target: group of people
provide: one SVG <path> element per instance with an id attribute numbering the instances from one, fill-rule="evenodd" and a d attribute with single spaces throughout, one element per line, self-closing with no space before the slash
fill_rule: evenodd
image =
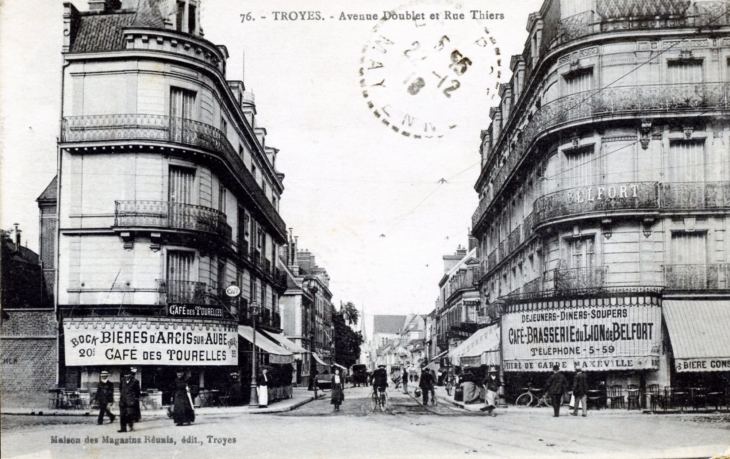
<path id="1" fill-rule="evenodd" d="M 486 404 L 481 410 L 486 412 L 491 416 L 496 416 L 495 411 L 497 395 L 500 384 L 497 367 L 493 367 L 487 370 L 487 366 L 484 364 L 482 372 L 474 371 L 467 369 L 457 376 L 450 374 L 446 375 L 447 381 L 447 387 L 452 385 L 456 387 L 455 399 L 462 399 L 465 404 L 469 404 L 480 403 L 483 399 Z"/>
<path id="2" fill-rule="evenodd" d="M 559 417 L 559 411 L 564 395 L 570 391 L 568 381 L 564 374 L 560 372 L 560 367 L 556 364 L 553 368 L 553 373 L 548 379 L 545 388 L 545 392 L 549 395 L 554 412 L 554 417 Z M 582 416 L 587 417 L 587 377 L 580 366 L 578 364 L 575 368 L 576 374 L 573 381 L 572 390 L 572 395 L 574 398 L 572 415 L 577 417 L 579 406 L 582 406 Z"/>
<path id="3" fill-rule="evenodd" d="M 122 376 L 119 386 L 119 399 L 118 403 L 120 414 L 120 433 L 134 431 L 134 424 L 141 421 L 140 398 L 140 382 L 136 378 L 137 369 L 132 367 L 122 371 Z M 194 407 L 189 385 L 185 377 L 185 372 L 180 370 L 176 374 L 176 378 L 172 386 L 172 402 L 171 409 L 174 422 L 178 426 L 194 422 L 195 418 Z M 111 412 L 110 407 L 114 402 L 114 385 L 109 379 L 109 372 L 105 370 L 100 372 L 100 379 L 95 397 L 96 402 L 100 408 L 97 422 L 100 426 L 102 424 L 106 415 L 112 424 L 117 417 Z"/>

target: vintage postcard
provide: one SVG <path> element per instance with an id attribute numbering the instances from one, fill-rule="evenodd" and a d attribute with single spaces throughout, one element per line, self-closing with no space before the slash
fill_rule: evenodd
<path id="1" fill-rule="evenodd" d="M 0 4 L 0 456 L 8 459 L 177 457 L 318 458 L 493 457 L 730 458 L 730 0 L 370 0 L 363 2 L 263 0 L 3 0 Z"/>

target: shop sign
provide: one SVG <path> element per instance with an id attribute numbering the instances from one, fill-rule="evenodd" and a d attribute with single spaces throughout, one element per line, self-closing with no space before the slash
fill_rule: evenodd
<path id="1" fill-rule="evenodd" d="M 693 358 L 689 359 L 675 359 L 675 368 L 677 372 L 698 372 L 721 371 L 730 372 L 730 358 Z"/>
<path id="2" fill-rule="evenodd" d="M 238 333 L 236 324 L 206 323 L 189 323 L 166 319 L 147 318 L 141 319 L 124 318 L 104 319 L 88 319 L 65 319 L 63 326 L 64 330 L 65 362 L 67 366 L 115 365 L 202 366 L 234 366 L 238 364 Z"/>
<path id="3" fill-rule="evenodd" d="M 516 372 L 549 371 L 557 364 L 562 368 L 572 370 L 577 362 L 586 371 L 627 370 L 658 369 L 661 340 L 661 307 L 657 305 L 624 305 L 553 309 L 545 309 L 505 313 L 502 318 L 502 341 L 504 370 Z"/>
<path id="4" fill-rule="evenodd" d="M 189 317 L 212 318 L 223 318 L 223 308 L 219 307 L 204 306 L 180 304 L 171 304 L 167 306 L 169 315 L 175 317 Z"/>

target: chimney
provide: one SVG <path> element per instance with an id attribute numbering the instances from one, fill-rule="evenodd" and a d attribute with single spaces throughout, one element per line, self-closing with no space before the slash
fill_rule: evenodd
<path id="1" fill-rule="evenodd" d="M 21 237 L 20 233 L 22 232 L 19 228 L 19 224 L 16 223 L 14 224 L 15 228 L 15 252 L 20 252 L 21 246 Z"/>
<path id="2" fill-rule="evenodd" d="M 119 9 L 121 6 L 120 0 L 88 0 L 89 11 L 98 12 L 102 12 Z"/>

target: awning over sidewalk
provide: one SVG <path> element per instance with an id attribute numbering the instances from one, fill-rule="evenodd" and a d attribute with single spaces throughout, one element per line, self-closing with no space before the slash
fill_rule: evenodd
<path id="1" fill-rule="evenodd" d="M 338 367 L 343 370 L 347 371 L 347 368 L 339 364 L 335 363 L 333 363 L 333 366 Z"/>
<path id="2" fill-rule="evenodd" d="M 673 350 L 676 372 L 693 372 L 730 371 L 730 300 L 665 300 L 662 307 Z"/>
<path id="3" fill-rule="evenodd" d="M 444 357 L 449 351 L 447 350 L 445 351 L 444 351 L 432 358 L 431 361 L 432 362 L 436 361 Z"/>
<path id="4" fill-rule="evenodd" d="M 292 352 L 289 351 L 271 340 L 256 330 L 255 335 L 255 345 L 260 349 L 269 354 L 269 363 L 279 364 L 292 363 L 294 360 Z M 239 325 L 238 330 L 239 335 L 246 340 L 252 343 L 254 342 L 254 331 L 250 326 Z"/>
<path id="5" fill-rule="evenodd" d="M 467 365 L 477 365 L 484 364 L 498 365 L 498 355 L 500 339 L 500 329 L 498 323 L 481 329 L 476 332 L 456 348 L 449 353 L 449 357 L 454 364 Z M 487 354 L 486 359 L 482 359 L 482 354 Z"/>
<path id="6" fill-rule="evenodd" d="M 265 333 L 269 336 L 281 346 L 287 350 L 295 354 L 305 354 L 310 352 L 287 338 L 282 334 L 267 332 Z"/>

